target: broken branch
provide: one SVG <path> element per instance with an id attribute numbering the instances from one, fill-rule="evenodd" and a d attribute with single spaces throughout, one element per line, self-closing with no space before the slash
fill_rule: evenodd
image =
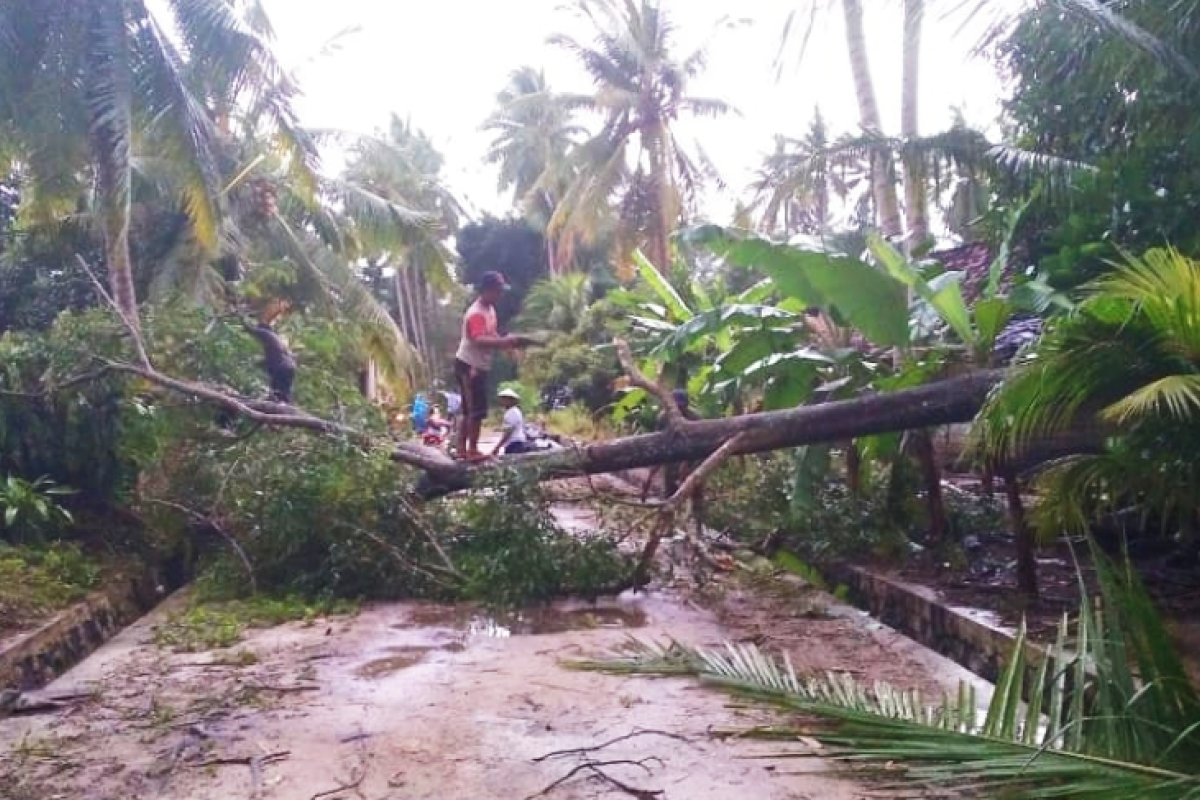
<path id="1" fill-rule="evenodd" d="M 683 428 L 688 422 L 669 391 L 657 383 L 649 379 L 638 369 L 627 343 L 623 340 L 617 339 L 614 343 L 620 365 L 629 378 L 631 384 L 646 391 L 658 400 L 665 416 L 668 428 L 674 430 Z"/>

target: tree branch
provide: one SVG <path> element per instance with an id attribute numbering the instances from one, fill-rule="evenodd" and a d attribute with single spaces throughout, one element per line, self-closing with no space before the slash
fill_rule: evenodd
<path id="1" fill-rule="evenodd" d="M 628 376 L 631 384 L 646 391 L 658 400 L 662 408 L 669 429 L 676 430 L 684 428 L 688 422 L 669 391 L 647 377 L 638 369 L 628 345 L 624 340 L 616 339 L 614 343 L 620 365 Z"/>
<path id="2" fill-rule="evenodd" d="M 109 306 L 119 318 L 131 338 L 139 363 L 146 368 L 150 368 L 150 362 L 145 344 L 136 321 L 128 317 L 105 288 L 103 284 L 87 262 L 80 254 L 76 253 L 75 257 L 78 263 L 88 276 L 98 294 Z"/>
<path id="3" fill-rule="evenodd" d="M 634 586 L 639 587 L 644 585 L 649 575 L 649 571 L 663 537 L 673 532 L 676 513 L 680 504 L 693 495 L 697 488 L 709 475 L 737 452 L 738 448 L 748 440 L 749 436 L 746 432 L 739 432 L 723 443 L 689 474 L 672 496 L 655 506 L 658 512 L 658 521 L 651 533 L 649 539 L 644 547 L 633 577 Z M 697 550 L 710 561 L 712 560 L 699 540 L 692 540 Z"/>

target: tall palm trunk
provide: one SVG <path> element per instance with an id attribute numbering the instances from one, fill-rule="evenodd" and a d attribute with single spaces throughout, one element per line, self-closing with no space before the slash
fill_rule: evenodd
<path id="1" fill-rule="evenodd" d="M 129 244 L 129 225 L 131 206 L 128 191 L 122 192 L 113 185 L 122 179 L 114 174 L 118 167 L 104 157 L 97 160 L 97 182 L 104 206 L 103 210 L 106 259 L 112 297 L 117 309 L 131 328 L 140 333 L 140 324 Z"/>
<path id="2" fill-rule="evenodd" d="M 904 0 L 904 15 L 901 124 L 902 139 L 907 145 L 919 135 L 919 83 L 920 51 L 925 0 Z M 923 159 L 907 146 L 903 158 L 905 200 L 907 223 L 902 246 L 907 255 L 929 240 L 929 225 Z M 942 472 L 935 455 L 931 432 L 927 429 L 913 432 L 915 446 L 914 451 L 924 482 L 929 521 L 929 536 L 931 541 L 940 541 L 946 534 L 946 515 L 941 484 Z"/>
<path id="3" fill-rule="evenodd" d="M 409 336 L 410 320 L 407 304 L 405 300 L 404 269 L 401 265 L 394 268 L 393 279 L 393 289 L 395 297 L 397 325 L 407 340 Z"/>
<path id="4" fill-rule="evenodd" d="M 872 135 L 881 135 L 883 130 L 869 65 L 863 22 L 862 0 L 842 0 L 848 49 L 860 116 L 860 123 L 866 133 Z M 879 226 L 884 235 L 891 237 L 898 236 L 903 232 L 897 193 L 893 179 L 893 161 L 886 153 L 874 152 L 871 159 L 871 173 L 873 192 Z"/>
<path id="5" fill-rule="evenodd" d="M 901 135 L 906 145 L 912 142 L 919 134 L 918 114 L 920 53 L 925 0 L 904 0 L 904 39 L 902 85 Z M 904 157 L 905 187 L 905 201 L 907 221 L 906 251 L 924 245 L 930 235 L 923 159 L 907 147 Z"/>
<path id="6" fill-rule="evenodd" d="M 654 221 L 651 226 L 649 247 L 651 260 L 659 273 L 665 276 L 671 273 L 669 238 L 674 219 L 672 186 L 670 178 L 671 172 L 666 156 L 665 125 L 660 123 L 654 133 L 655 145 L 651 149 L 651 176 L 656 206 L 652 214 Z"/>
<path id="7" fill-rule="evenodd" d="M 414 294 L 414 288 L 415 284 L 414 275 L 416 268 L 414 264 L 410 263 L 403 268 L 404 274 L 402 280 L 404 302 L 406 307 L 405 312 L 408 324 L 405 334 L 410 344 L 420 357 L 421 362 L 417 369 L 424 380 L 427 366 L 424 355 L 420 349 L 418 329 L 418 312 Z"/>
<path id="8" fill-rule="evenodd" d="M 418 348 L 426 367 L 427 374 L 431 375 L 434 358 L 430 349 L 427 324 L 429 303 L 428 283 L 424 280 L 424 275 L 414 271 L 414 324 Z"/>
<path id="9" fill-rule="evenodd" d="M 89 137 L 96 173 L 96 184 L 103 216 L 107 266 L 113 303 L 135 333 L 141 331 L 129 244 L 132 175 L 130 146 L 132 118 L 130 78 L 121 59 L 103 57 L 89 51 L 88 69 L 91 74 L 87 91 L 89 108 Z M 122 42 L 124 18 L 121 14 L 105 14 L 98 8 L 95 15 L 96 35 Z"/>

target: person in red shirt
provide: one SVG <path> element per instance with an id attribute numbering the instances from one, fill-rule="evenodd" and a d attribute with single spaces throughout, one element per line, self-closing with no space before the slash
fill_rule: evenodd
<path id="1" fill-rule="evenodd" d="M 478 298 L 468 307 L 463 319 L 460 343 L 455 357 L 454 368 L 462 399 L 462 422 L 458 429 L 457 450 L 459 457 L 474 460 L 486 458 L 477 448 L 482 424 L 488 413 L 488 376 L 496 350 L 516 349 L 524 343 L 520 337 L 499 335 L 495 305 L 509 286 L 500 272 L 487 272 L 482 275 L 477 286 Z"/>

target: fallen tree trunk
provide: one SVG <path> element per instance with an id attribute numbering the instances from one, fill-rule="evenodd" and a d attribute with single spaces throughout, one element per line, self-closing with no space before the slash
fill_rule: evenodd
<path id="1" fill-rule="evenodd" d="M 704 460 L 731 438 L 744 433 L 732 455 L 750 454 L 816 443 L 841 441 L 868 435 L 951 424 L 972 420 L 993 388 L 1005 376 L 1005 370 L 984 370 L 902 391 L 797 408 L 716 419 L 681 422 L 663 432 L 626 437 L 545 453 L 528 454 L 480 464 L 448 463 L 429 469 L 417 492 L 427 500 L 478 485 L 509 470 L 538 481 L 626 470 L 668 463 Z M 396 461 L 407 461 L 409 453 L 395 453 Z"/>

